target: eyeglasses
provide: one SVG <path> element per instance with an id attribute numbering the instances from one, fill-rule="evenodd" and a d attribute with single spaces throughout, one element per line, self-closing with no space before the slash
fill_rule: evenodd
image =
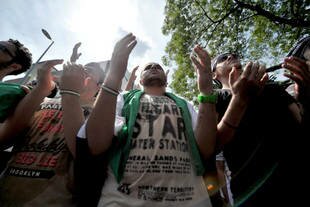
<path id="1" fill-rule="evenodd" d="M 147 65 L 146 65 L 143 70 L 144 71 L 152 69 L 152 68 L 157 69 L 163 70 L 163 69 L 159 64 L 155 63 Z"/>
<path id="2" fill-rule="evenodd" d="M 11 58 L 14 58 L 15 57 L 9 49 L 5 46 L 0 44 L 0 50 L 2 50 L 2 51 L 7 53 Z"/>
<path id="3" fill-rule="evenodd" d="M 212 65 L 212 71 L 214 72 L 216 69 L 217 64 L 221 63 L 227 60 L 229 56 L 231 56 L 236 59 L 239 59 L 239 55 L 238 54 L 230 53 L 225 53 L 223 54 L 222 54 L 216 57 Z"/>

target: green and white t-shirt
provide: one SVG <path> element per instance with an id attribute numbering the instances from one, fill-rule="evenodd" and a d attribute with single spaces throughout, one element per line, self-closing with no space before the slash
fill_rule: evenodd
<path id="1" fill-rule="evenodd" d="M 131 142 L 131 150 L 127 161 L 123 179 L 118 184 L 110 168 L 109 170 L 108 177 L 102 190 L 101 198 L 98 206 L 179 206 L 198 206 L 205 207 L 211 205 L 206 187 L 201 176 L 197 176 L 192 162 L 188 141 L 185 132 L 184 122 L 180 110 L 174 102 L 166 96 L 157 96 L 143 95 L 140 101 L 140 105 L 138 115 L 136 120 Z M 197 116 L 193 107 L 188 104 L 194 126 Z M 117 113 L 119 115 L 123 104 L 121 99 L 118 98 Z"/>

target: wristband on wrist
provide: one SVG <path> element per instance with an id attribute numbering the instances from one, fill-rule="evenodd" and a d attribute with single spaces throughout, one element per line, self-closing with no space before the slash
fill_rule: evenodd
<path id="1" fill-rule="evenodd" d="M 80 94 L 74 91 L 70 90 L 60 90 L 60 93 L 59 91 L 60 95 L 67 94 L 76 96 L 80 97 Z"/>
<path id="2" fill-rule="evenodd" d="M 215 104 L 217 103 L 217 99 L 218 95 L 216 92 L 213 92 L 213 93 L 209 95 L 205 95 L 201 93 L 197 96 L 197 99 L 199 103 L 210 103 Z"/>
<path id="3" fill-rule="evenodd" d="M 239 126 L 236 126 L 230 123 L 223 119 L 223 123 L 230 128 L 235 129 L 239 128 L 237 127 Z"/>
<path id="4" fill-rule="evenodd" d="M 116 90 L 111 88 L 104 85 L 102 85 L 101 88 L 105 91 L 113 95 L 118 96 L 119 95 L 119 91 Z"/>

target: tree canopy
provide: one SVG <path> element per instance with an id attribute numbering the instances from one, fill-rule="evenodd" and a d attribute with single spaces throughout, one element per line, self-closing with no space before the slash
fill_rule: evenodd
<path id="1" fill-rule="evenodd" d="M 165 8 L 165 18 L 162 30 L 165 35 L 171 35 L 171 39 L 166 46 L 166 56 L 162 57 L 165 65 L 176 65 L 177 67 L 173 75 L 173 80 L 170 86 L 177 93 L 193 101 L 198 92 L 195 79 L 195 72 L 191 64 L 189 56 L 195 44 L 200 44 L 208 49 L 211 56 L 225 52 L 234 52 L 240 54 L 244 61 L 251 60 L 268 60 L 268 64 L 279 63 L 298 39 L 305 35 L 310 33 L 310 0 L 202 0 L 167 0 Z"/>

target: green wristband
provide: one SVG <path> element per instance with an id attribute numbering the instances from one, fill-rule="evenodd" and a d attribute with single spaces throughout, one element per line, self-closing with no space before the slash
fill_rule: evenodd
<path id="1" fill-rule="evenodd" d="M 197 98 L 198 102 L 201 103 L 210 103 L 215 104 L 217 103 L 217 99 L 218 95 L 217 93 L 213 93 L 209 95 L 205 95 L 201 93 L 200 93 Z"/>

